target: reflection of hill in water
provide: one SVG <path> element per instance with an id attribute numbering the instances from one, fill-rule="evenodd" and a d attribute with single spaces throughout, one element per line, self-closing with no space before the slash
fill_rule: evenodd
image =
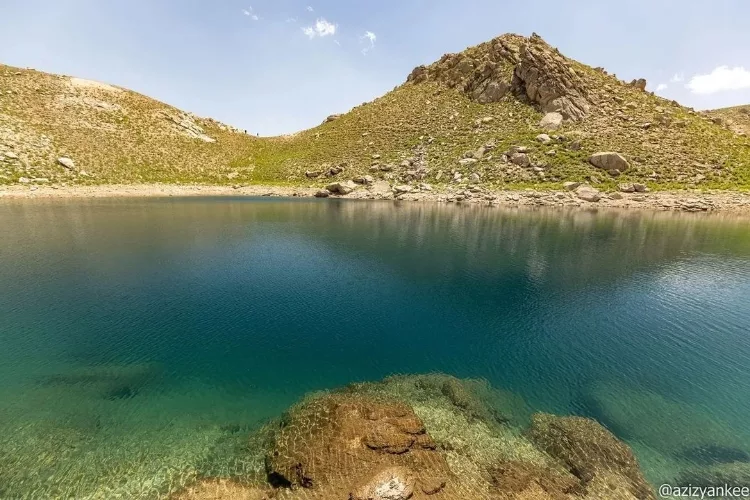
<path id="1" fill-rule="evenodd" d="M 87 266 L 101 265 L 104 272 L 128 254 L 143 253 L 169 267 L 168 258 L 181 248 L 187 251 L 261 237 L 267 231 L 303 234 L 307 240 L 332 246 L 339 251 L 372 259 L 411 279 L 440 275 L 450 278 L 459 274 L 483 280 L 501 279 L 508 272 L 527 275 L 531 281 L 575 286 L 604 282 L 681 258 L 685 254 L 708 253 L 740 257 L 750 256 L 750 219 L 727 215 L 608 211 L 506 209 L 435 204 L 347 201 L 324 202 L 263 200 L 255 202 L 198 199 L 161 201 L 149 200 L 132 201 L 102 200 L 14 204 L 0 218 L 11 244 L 4 247 L 26 251 L 74 248 Z M 92 231 L 99 233 L 99 244 L 93 254 L 86 248 Z M 23 238 L 32 238 L 37 242 L 32 248 Z M 24 225 L 24 231 L 13 231 L 15 224 Z M 145 231 L 149 238 L 139 236 Z"/>

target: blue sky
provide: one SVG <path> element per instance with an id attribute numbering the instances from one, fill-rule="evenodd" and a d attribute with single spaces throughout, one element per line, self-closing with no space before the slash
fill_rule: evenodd
<path id="1" fill-rule="evenodd" d="M 366 0 L 0 0 L 0 63 L 103 81 L 129 88 L 202 116 L 209 116 L 261 135 L 288 133 L 319 124 L 327 115 L 344 111 L 387 92 L 404 81 L 413 67 L 436 60 L 445 52 L 455 52 L 507 32 L 528 35 L 535 31 L 565 54 L 593 66 L 602 66 L 624 79 L 647 77 L 651 91 L 699 109 L 750 103 L 750 0 L 678 0 L 535 0 Z"/>

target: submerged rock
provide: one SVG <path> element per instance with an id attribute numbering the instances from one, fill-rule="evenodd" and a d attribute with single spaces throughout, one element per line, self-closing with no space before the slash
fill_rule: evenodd
<path id="1" fill-rule="evenodd" d="M 667 398 L 650 390 L 637 390 L 615 383 L 600 382 L 591 386 L 587 392 L 589 403 L 599 419 L 611 427 L 634 439 L 645 443 L 665 453 L 680 457 L 697 450 L 728 449 L 750 450 L 750 436 L 738 433 L 727 424 L 717 420 L 697 407 Z"/>
<path id="2" fill-rule="evenodd" d="M 389 499 L 410 498 L 415 484 L 423 478 L 439 478 L 446 483 L 453 476 L 444 458 L 436 449 L 436 445 L 411 407 L 401 402 L 350 393 L 322 396 L 292 409 L 276 433 L 266 461 L 269 478 L 275 485 L 326 492 L 329 498 L 356 498 Z M 368 497 L 370 493 L 381 495 Z"/>
<path id="3" fill-rule="evenodd" d="M 598 423 L 593 420 L 581 417 L 561 417 L 540 413 L 532 416 L 532 424 L 528 432 L 530 439 L 553 457 L 559 459 L 568 466 L 569 470 L 585 484 L 592 483 L 599 475 L 613 475 L 625 478 L 628 482 L 628 489 L 636 498 L 643 499 L 655 498 L 653 492 L 641 473 L 638 463 L 631 449 Z"/>

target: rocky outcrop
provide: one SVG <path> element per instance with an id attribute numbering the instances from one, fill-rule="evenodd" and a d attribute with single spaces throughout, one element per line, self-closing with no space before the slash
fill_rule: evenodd
<path id="1" fill-rule="evenodd" d="M 438 81 L 464 92 L 477 102 L 484 103 L 496 102 L 511 94 L 527 99 L 537 106 L 543 113 L 558 113 L 562 119 L 574 121 L 580 120 L 588 114 L 590 106 L 585 82 L 577 73 L 572 63 L 534 33 L 529 39 L 516 35 L 504 35 L 464 53 L 444 55 L 438 62 L 430 66 L 418 66 L 408 77 L 407 82 L 416 84 L 430 80 Z M 552 129 L 559 127 L 558 118 L 552 115 L 546 128 Z"/>
<path id="2" fill-rule="evenodd" d="M 580 479 L 584 485 L 593 484 L 598 477 L 618 476 L 627 482 L 630 493 L 638 499 L 655 499 L 653 492 L 641 473 L 638 463 L 631 449 L 598 423 L 590 419 L 579 417 L 561 417 L 539 413 L 532 416 L 532 424 L 527 434 L 533 442 L 552 456 L 566 464 L 571 473 Z"/>
<path id="3" fill-rule="evenodd" d="M 516 90 L 523 91 L 530 101 L 538 105 L 542 112 L 549 113 L 556 112 L 561 114 L 564 119 L 575 121 L 582 119 L 588 114 L 590 105 L 587 99 L 587 90 L 584 80 L 578 75 L 570 62 L 557 51 L 544 42 L 538 35 L 534 34 L 530 38 L 528 42 L 521 47 L 521 58 L 514 72 L 512 86 Z"/>

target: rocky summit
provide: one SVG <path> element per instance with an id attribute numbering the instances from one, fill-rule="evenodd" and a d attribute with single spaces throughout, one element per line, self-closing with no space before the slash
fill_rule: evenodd
<path id="1" fill-rule="evenodd" d="M 546 191 L 559 190 L 565 182 L 583 183 L 603 193 L 618 193 L 618 184 L 640 184 L 652 191 L 683 189 L 745 190 L 750 187 L 750 139 L 746 136 L 750 119 L 746 107 L 701 113 L 648 92 L 645 79 L 623 81 L 601 68 L 594 68 L 569 58 L 535 34 L 528 37 L 508 34 L 457 53 L 443 55 L 436 63 L 415 67 L 404 83 L 382 97 L 344 113 L 332 114 L 316 127 L 288 136 L 260 138 L 209 119 L 201 118 L 113 85 L 0 65 L 0 184 L 65 185 L 169 183 L 244 186 L 255 184 L 291 184 L 317 190 L 319 196 L 350 196 L 362 186 L 398 186 L 401 193 L 420 190 L 421 185 L 444 188 L 478 185 L 492 189 L 532 188 Z"/>

